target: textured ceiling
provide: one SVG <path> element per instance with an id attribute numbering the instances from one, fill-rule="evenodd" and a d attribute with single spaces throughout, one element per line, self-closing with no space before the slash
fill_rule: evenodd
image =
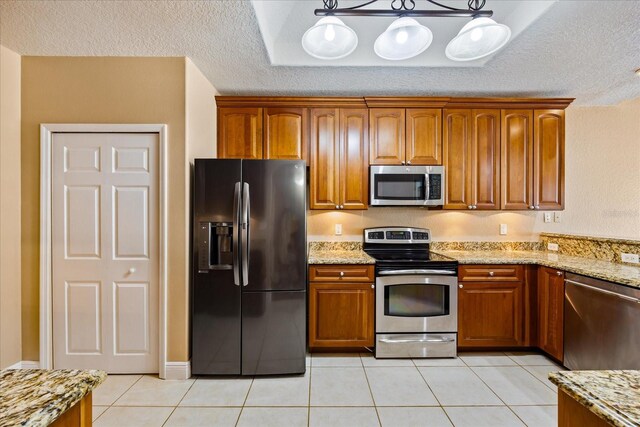
<path id="1" fill-rule="evenodd" d="M 0 43 L 23 55 L 98 56 L 189 56 L 222 94 L 283 95 L 417 95 L 540 96 L 576 97 L 579 104 L 609 104 L 640 96 L 640 78 L 633 73 L 640 65 L 640 1 L 559 1 L 482 68 L 363 67 L 309 67 L 271 66 L 253 7 L 249 1 L 4 1 L 0 1 Z M 321 0 L 303 0 L 316 2 L 321 8 Z M 488 7 L 492 2 L 508 0 L 488 0 Z"/>

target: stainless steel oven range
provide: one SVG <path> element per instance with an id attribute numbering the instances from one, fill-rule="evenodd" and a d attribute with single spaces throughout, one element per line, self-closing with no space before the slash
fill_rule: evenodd
<path id="1" fill-rule="evenodd" d="M 430 252 L 430 231 L 426 229 L 403 227 L 385 227 L 364 229 L 364 251 L 376 259 L 376 272 L 375 329 L 376 333 L 375 358 L 408 358 L 455 357 L 457 344 L 457 261 Z"/>

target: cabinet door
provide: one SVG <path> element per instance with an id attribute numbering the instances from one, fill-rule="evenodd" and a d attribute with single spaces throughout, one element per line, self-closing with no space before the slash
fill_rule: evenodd
<path id="1" fill-rule="evenodd" d="M 562 271 L 540 266 L 538 272 L 538 339 L 539 347 L 553 357 L 560 361 L 563 361 L 563 341 L 564 307 L 564 274 Z"/>
<path id="2" fill-rule="evenodd" d="M 405 163 L 405 109 L 392 109 L 374 108 L 369 110 L 370 138 L 370 165 L 400 165 Z"/>
<path id="3" fill-rule="evenodd" d="M 534 205 L 536 209 L 564 209 L 564 145 L 565 123 L 563 110 L 534 110 L 534 147 L 533 151 L 534 165 Z"/>
<path id="4" fill-rule="evenodd" d="M 339 202 L 339 109 L 312 109 L 310 115 L 311 128 L 310 137 L 310 209 L 338 209 Z"/>
<path id="5" fill-rule="evenodd" d="M 308 134 L 308 129 L 307 118 L 308 112 L 306 108 L 266 108 L 264 111 L 264 159 L 271 159 L 307 160 Z"/>
<path id="6" fill-rule="evenodd" d="M 319 283 L 311 282 L 309 298 L 309 347 L 359 347 L 372 346 L 374 342 L 374 292 L 372 283 L 355 283 L 351 284 Z"/>
<path id="7" fill-rule="evenodd" d="M 471 199 L 474 209 L 491 210 L 500 209 L 500 110 L 473 110 L 473 127 L 471 151 L 472 164 L 471 169 L 472 182 L 471 187 L 472 194 Z"/>
<path id="8" fill-rule="evenodd" d="M 507 347 L 522 346 L 524 331 L 522 282 L 505 282 L 501 283 L 473 282 L 469 283 L 461 283 L 458 294 L 458 345 L 465 348 L 478 347 Z"/>
<path id="9" fill-rule="evenodd" d="M 471 188 L 471 133 L 472 129 L 471 110 L 464 110 L 444 109 L 443 138 L 443 155 L 445 170 L 445 196 L 444 209 L 472 209 Z"/>
<path id="10" fill-rule="evenodd" d="M 339 180 L 340 186 L 340 209 L 367 209 L 368 203 L 368 146 L 369 142 L 368 135 L 368 109 L 340 109 L 340 176 Z"/>
<path id="11" fill-rule="evenodd" d="M 514 210 L 533 209 L 533 158 L 533 110 L 502 110 L 501 119 L 501 143 L 502 147 L 501 174 L 502 192 L 501 190 L 502 208 Z"/>
<path id="12" fill-rule="evenodd" d="M 218 108 L 218 133 L 217 148 L 218 158 L 263 159 L 262 130 L 263 119 L 261 108 Z"/>
<path id="13" fill-rule="evenodd" d="M 442 118 L 442 109 L 406 109 L 406 158 L 407 164 L 418 165 L 442 165 L 442 140 L 441 136 Z"/>

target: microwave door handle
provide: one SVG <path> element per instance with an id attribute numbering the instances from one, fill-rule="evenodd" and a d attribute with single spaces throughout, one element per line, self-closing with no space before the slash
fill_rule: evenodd
<path id="1" fill-rule="evenodd" d="M 233 243 L 233 263 L 234 283 L 236 286 L 240 286 L 240 273 L 239 269 L 240 259 L 239 247 L 240 229 L 239 224 L 240 204 L 241 200 L 240 195 L 241 183 L 237 182 L 235 185 L 234 195 L 233 216 L 233 233 L 232 237 Z"/>
<path id="2" fill-rule="evenodd" d="M 425 201 L 428 201 L 430 197 L 430 192 L 429 177 L 429 173 L 425 173 Z"/>

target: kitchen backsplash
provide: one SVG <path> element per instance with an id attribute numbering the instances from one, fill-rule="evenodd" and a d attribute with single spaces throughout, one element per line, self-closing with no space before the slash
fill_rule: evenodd
<path id="1" fill-rule="evenodd" d="M 453 250 L 470 251 L 492 251 L 496 250 L 515 251 L 528 251 L 541 250 L 543 249 L 540 242 L 431 242 L 431 249 L 435 251 L 449 251 Z"/>
<path id="2" fill-rule="evenodd" d="M 640 240 L 632 240 L 584 236 L 549 233 L 542 233 L 540 236 L 542 250 L 547 250 L 549 243 L 554 243 L 558 245 L 558 253 L 568 255 L 583 257 L 600 259 L 620 263 L 622 263 L 621 254 L 624 253 L 640 255 Z"/>

